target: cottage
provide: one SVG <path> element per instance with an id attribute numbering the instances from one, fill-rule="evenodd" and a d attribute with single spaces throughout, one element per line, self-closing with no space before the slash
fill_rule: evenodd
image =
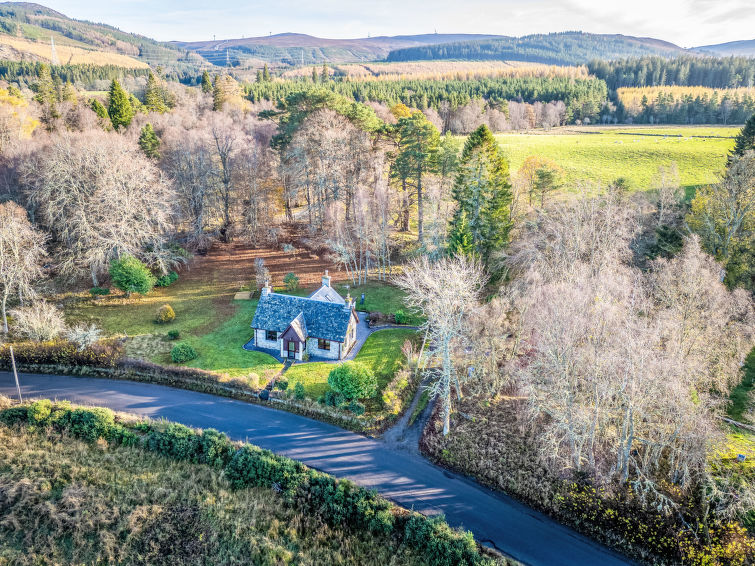
<path id="1" fill-rule="evenodd" d="M 331 279 L 327 271 L 322 278 L 322 287 L 308 297 L 299 297 L 274 293 L 268 283 L 263 289 L 251 326 L 254 330 L 254 344 L 256 348 L 276 352 L 283 358 L 302 360 L 305 354 L 310 356 L 338 360 L 344 358 L 355 344 L 359 320 L 350 295 L 345 299 L 330 285 Z"/>

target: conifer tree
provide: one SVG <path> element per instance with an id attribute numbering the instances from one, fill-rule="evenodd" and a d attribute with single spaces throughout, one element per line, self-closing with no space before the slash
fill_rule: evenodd
<path id="1" fill-rule="evenodd" d="M 475 253 L 487 264 L 494 253 L 500 250 L 507 244 L 511 227 L 508 211 L 512 196 L 508 164 L 488 126 L 482 125 L 469 136 L 465 144 L 453 190 L 453 197 L 458 205 L 451 222 L 449 248 L 454 253 Z"/>
<path id="2" fill-rule="evenodd" d="M 50 67 L 45 64 L 41 64 L 38 73 L 39 80 L 35 83 L 34 87 L 35 93 L 34 100 L 40 104 L 42 110 L 40 119 L 48 131 L 53 131 L 55 127 L 55 120 L 60 117 L 57 107 L 58 97 L 56 91 L 55 84 L 52 77 Z"/>
<path id="3" fill-rule="evenodd" d="M 316 84 L 318 81 L 318 76 L 317 72 L 316 67 L 313 66 L 312 69 L 312 82 Z"/>
<path id="4" fill-rule="evenodd" d="M 138 142 L 139 146 L 147 157 L 157 159 L 160 157 L 159 149 L 160 141 L 151 123 L 147 123 L 141 130 Z"/>
<path id="5" fill-rule="evenodd" d="M 328 68 L 326 64 L 324 63 L 323 62 L 321 73 L 321 82 L 324 83 L 328 82 L 329 78 Z"/>
<path id="6" fill-rule="evenodd" d="M 258 83 L 262 83 L 264 80 L 262 70 L 258 69 L 256 72 L 256 82 Z"/>
<path id="7" fill-rule="evenodd" d="M 76 91 L 73 85 L 69 80 L 63 86 L 62 92 L 62 96 L 61 100 L 66 102 L 70 102 L 75 104 L 77 100 L 77 96 Z"/>
<path id="8" fill-rule="evenodd" d="M 104 120 L 109 120 L 108 112 L 106 107 L 97 99 L 93 98 L 90 102 L 90 108 L 96 113 L 98 117 Z"/>
<path id="9" fill-rule="evenodd" d="M 202 75 L 201 82 L 201 89 L 203 93 L 208 94 L 212 92 L 213 88 L 211 80 L 208 71 L 204 70 Z"/>
<path id="10" fill-rule="evenodd" d="M 108 105 L 108 112 L 112 125 L 116 130 L 129 125 L 134 115 L 134 110 L 129 96 L 116 79 L 113 79 L 110 89 Z"/>
<path id="11" fill-rule="evenodd" d="M 263 81 L 268 83 L 271 79 L 271 77 L 267 63 L 265 63 L 263 69 Z"/>
<path id="12" fill-rule="evenodd" d="M 747 150 L 755 150 L 755 114 L 753 114 L 747 121 L 742 129 L 735 138 L 735 145 L 730 155 L 730 159 L 735 156 L 742 156 Z"/>
<path id="13" fill-rule="evenodd" d="M 418 219 L 418 241 L 421 245 L 423 241 L 424 216 L 423 212 L 423 180 L 426 175 L 436 170 L 436 160 L 440 139 L 440 135 L 437 129 L 420 111 L 414 111 L 409 116 L 400 118 L 397 124 L 400 150 L 396 158 L 395 167 L 397 171 L 404 171 L 407 179 L 414 187 L 417 197 Z"/>
<path id="14" fill-rule="evenodd" d="M 147 112 L 155 112 L 164 113 L 168 109 L 163 98 L 162 90 L 154 74 L 151 71 L 148 76 L 147 83 L 145 88 L 143 104 Z"/>
<path id="15" fill-rule="evenodd" d="M 221 111 L 225 102 L 225 94 L 223 86 L 223 81 L 217 74 L 214 79 L 213 94 L 213 111 Z"/>

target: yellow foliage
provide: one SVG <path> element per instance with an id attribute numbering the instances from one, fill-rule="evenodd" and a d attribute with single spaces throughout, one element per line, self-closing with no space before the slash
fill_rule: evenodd
<path id="1" fill-rule="evenodd" d="M 13 130 L 16 130 L 19 139 L 26 139 L 30 137 L 35 129 L 39 126 L 39 121 L 34 118 L 29 114 L 28 110 L 29 102 L 23 98 L 11 95 L 6 89 L 0 89 L 0 119 L 8 120 L 6 127 L 11 126 Z"/>
<path id="2" fill-rule="evenodd" d="M 642 101 L 645 96 L 648 102 L 652 102 L 658 98 L 659 94 L 666 98 L 672 97 L 676 100 L 686 97 L 705 99 L 710 100 L 715 94 L 720 101 L 724 96 L 741 98 L 746 95 L 755 98 L 755 88 L 744 87 L 725 89 L 719 89 L 697 86 L 663 86 L 657 87 L 619 88 L 617 92 L 618 97 L 630 113 L 636 113 L 642 110 Z"/>
<path id="3" fill-rule="evenodd" d="M 56 44 L 56 49 L 59 60 L 63 63 L 77 64 L 112 65 L 127 68 L 149 68 L 147 64 L 125 55 L 102 51 L 84 49 L 77 47 Z M 51 47 L 49 42 L 38 42 L 4 35 L 0 35 L 0 45 L 6 45 L 19 52 L 32 55 L 37 58 L 51 62 Z"/>

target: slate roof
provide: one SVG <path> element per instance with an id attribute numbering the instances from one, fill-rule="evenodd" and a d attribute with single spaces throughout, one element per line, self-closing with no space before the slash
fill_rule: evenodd
<path id="1" fill-rule="evenodd" d="M 311 298 L 300 297 L 271 293 L 260 298 L 251 326 L 251 328 L 281 332 L 285 331 L 298 315 L 302 314 L 304 325 L 309 337 L 344 343 L 353 309 L 347 309 L 344 304 L 328 302 Z"/>
<path id="2" fill-rule="evenodd" d="M 324 285 L 308 297 L 311 299 L 325 301 L 345 305 L 345 299 L 334 289 L 328 285 Z"/>
<path id="3" fill-rule="evenodd" d="M 306 322 L 304 318 L 303 312 L 300 312 L 289 325 L 291 330 L 296 334 L 300 341 L 306 341 L 308 336 Z"/>

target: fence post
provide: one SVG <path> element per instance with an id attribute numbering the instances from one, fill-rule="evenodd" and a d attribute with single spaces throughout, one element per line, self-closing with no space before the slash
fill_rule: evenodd
<path id="1" fill-rule="evenodd" d="M 17 371 L 12 344 L 9 348 L 12 365 L 13 372 L 14 374 L 15 382 L 20 403 L 22 403 L 22 398 L 20 386 Z"/>

